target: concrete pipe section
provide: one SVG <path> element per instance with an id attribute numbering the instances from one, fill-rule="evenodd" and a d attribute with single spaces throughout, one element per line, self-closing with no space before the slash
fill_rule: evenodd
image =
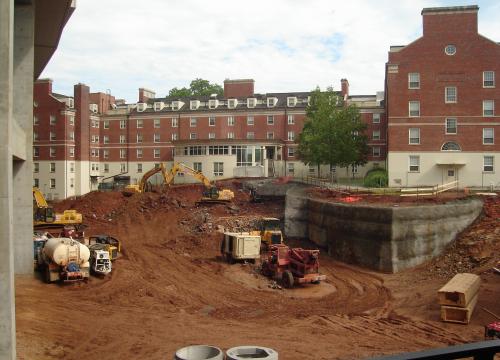
<path id="1" fill-rule="evenodd" d="M 257 359 L 278 360 L 278 353 L 274 350 L 269 348 L 254 346 L 237 346 L 239 347 L 234 347 L 226 351 L 226 359 L 229 360 L 252 359 Z"/>
<path id="2" fill-rule="evenodd" d="M 192 345 L 180 349 L 176 351 L 175 355 L 174 360 L 223 360 L 224 356 L 223 352 L 219 348 L 211 346 L 205 345 Z"/>

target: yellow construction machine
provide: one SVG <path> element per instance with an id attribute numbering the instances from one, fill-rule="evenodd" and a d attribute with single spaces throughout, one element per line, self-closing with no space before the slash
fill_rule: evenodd
<path id="1" fill-rule="evenodd" d="M 260 235 L 262 245 L 267 248 L 272 245 L 276 245 L 283 244 L 283 236 L 280 225 L 280 220 L 276 218 L 267 217 L 263 217 L 259 222 L 259 230 L 255 230 L 250 233 L 253 235 Z"/>
<path id="2" fill-rule="evenodd" d="M 219 190 L 216 185 L 207 178 L 203 173 L 192 168 L 183 163 L 176 162 L 168 172 L 163 163 L 145 173 L 137 185 L 129 185 L 121 192 L 126 196 L 130 196 L 135 193 L 140 193 L 150 191 L 150 184 L 148 181 L 150 177 L 158 173 L 162 173 L 165 185 L 171 185 L 177 173 L 181 172 L 189 175 L 202 182 L 205 188 L 200 202 L 230 202 L 234 197 L 234 192 L 228 189 Z"/>

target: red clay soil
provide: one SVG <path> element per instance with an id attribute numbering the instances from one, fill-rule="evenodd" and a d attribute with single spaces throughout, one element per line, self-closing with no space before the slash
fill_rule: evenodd
<path id="1" fill-rule="evenodd" d="M 328 279 L 319 285 L 302 286 L 292 290 L 273 289 L 252 265 L 228 265 L 221 260 L 218 253 L 221 226 L 233 230 L 246 230 L 258 216 L 283 216 L 283 204 L 271 202 L 256 204 L 248 203 L 248 195 L 239 190 L 237 183 L 228 182 L 224 185 L 232 187 L 237 195 L 233 205 L 196 206 L 195 202 L 201 196 L 201 186 L 182 186 L 170 188 L 166 193 L 137 194 L 127 199 L 119 193 L 91 193 L 75 200 L 68 200 L 56 205 L 57 209 L 72 207 L 83 213 L 89 227 L 87 233 L 108 233 L 119 238 L 123 245 L 123 256 L 114 263 L 112 274 L 105 278 L 92 277 L 88 283 L 44 284 L 38 277 L 16 276 L 17 351 L 19 359 L 171 359 L 176 349 L 191 344 L 211 344 L 225 349 L 240 345 L 258 345 L 277 349 L 281 359 L 360 359 L 378 355 L 438 347 L 483 340 L 483 326 L 495 319 L 479 308 L 483 307 L 500 314 L 500 277 L 490 270 L 494 261 L 499 256 L 498 241 L 486 241 L 480 245 L 487 258 L 470 269 L 482 277 L 478 306 L 469 325 L 440 323 L 436 292 L 452 275 L 449 263 L 444 263 L 439 276 L 430 276 L 434 262 L 396 274 L 381 274 L 335 261 L 323 252 L 320 259 L 322 272 Z M 486 215 L 460 236 L 472 241 L 476 238 L 475 231 L 483 231 L 482 222 L 486 220 L 489 233 L 499 234 L 499 220 Z M 500 202 L 491 200 L 486 214 L 500 213 Z M 445 256 L 455 251 L 467 251 L 461 248 L 450 248 Z"/>

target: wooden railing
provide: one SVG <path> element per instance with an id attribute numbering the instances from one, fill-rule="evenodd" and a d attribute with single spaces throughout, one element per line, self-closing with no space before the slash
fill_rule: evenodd
<path id="1" fill-rule="evenodd" d="M 401 189 L 401 196 L 434 196 L 442 192 L 458 188 L 458 181 L 456 180 L 449 183 L 441 185 L 437 185 L 429 187 L 404 188 Z"/>

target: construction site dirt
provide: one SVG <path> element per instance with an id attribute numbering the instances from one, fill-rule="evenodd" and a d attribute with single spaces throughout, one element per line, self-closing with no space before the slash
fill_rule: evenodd
<path id="1" fill-rule="evenodd" d="M 383 354 L 391 354 L 484 340 L 484 325 L 496 320 L 481 307 L 500 314 L 500 277 L 492 269 L 500 254 L 500 200 L 487 198 L 484 214 L 439 257 L 417 267 L 394 274 L 382 274 L 336 261 L 322 251 L 320 257 L 320 270 L 327 280 L 317 285 L 311 284 L 289 289 L 281 289 L 259 273 L 253 264 L 227 264 L 220 257 L 219 248 L 223 230 L 246 231 L 253 229 L 257 220 L 263 216 L 283 217 L 284 201 L 249 203 L 249 196 L 235 180 L 223 184 L 235 192 L 235 200 L 230 204 L 195 205 L 203 188 L 197 185 L 174 186 L 165 191 L 124 196 L 118 192 L 93 192 L 80 198 L 55 204 L 56 210 L 74 208 L 84 214 L 87 235 L 106 233 L 121 240 L 123 249 L 109 276 L 102 278 L 93 277 L 86 283 L 46 284 L 36 276 L 16 276 L 16 318 L 18 359 L 169 359 L 181 347 L 192 344 L 209 344 L 225 349 L 240 345 L 258 345 L 276 349 L 282 359 L 361 359 Z M 469 326 L 440 322 L 437 292 L 456 272 L 474 272 L 482 279 L 478 303 Z M 289 245 L 314 248 L 313 244 L 295 239 L 286 239 Z"/>

